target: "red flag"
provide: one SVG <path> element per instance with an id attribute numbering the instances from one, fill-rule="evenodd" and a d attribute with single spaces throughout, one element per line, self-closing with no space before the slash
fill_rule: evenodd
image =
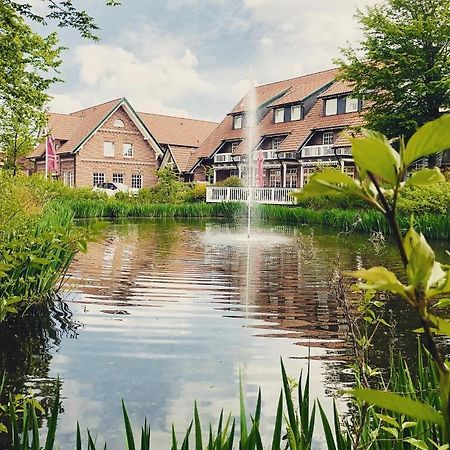
<path id="1" fill-rule="evenodd" d="M 49 135 L 46 139 L 46 172 L 47 174 L 58 173 L 58 158 L 56 154 L 56 150 L 53 138 Z"/>
<path id="2" fill-rule="evenodd" d="M 263 153 L 262 151 L 258 151 L 257 160 L 257 176 L 256 183 L 257 187 L 264 187 L 264 173 L 263 169 L 264 161 Z"/>

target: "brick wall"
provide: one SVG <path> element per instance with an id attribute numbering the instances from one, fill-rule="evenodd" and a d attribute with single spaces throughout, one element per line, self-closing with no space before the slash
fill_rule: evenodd
<path id="1" fill-rule="evenodd" d="M 76 187 L 89 187 L 93 185 L 93 173 L 105 173 L 105 181 L 112 181 L 114 173 L 123 173 L 124 183 L 130 187 L 132 174 L 142 175 L 142 187 L 150 187 L 155 185 L 157 181 L 157 167 L 156 152 L 144 138 L 138 129 L 123 109 L 119 108 L 109 119 L 88 141 L 78 153 L 76 159 Z M 114 157 L 104 157 L 104 141 L 114 142 Z M 123 152 L 123 144 L 132 144 L 133 150 L 133 157 L 124 157 Z M 115 127 L 114 122 L 118 119 L 122 120 L 125 126 L 121 128 Z"/>

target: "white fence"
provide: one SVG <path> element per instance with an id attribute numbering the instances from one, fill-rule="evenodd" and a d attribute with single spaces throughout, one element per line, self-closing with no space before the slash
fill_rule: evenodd
<path id="1" fill-rule="evenodd" d="M 264 204 L 287 204 L 285 205 L 295 204 L 295 199 L 290 193 L 298 191 L 298 189 L 292 188 L 255 188 L 233 187 L 207 187 L 206 201 L 209 203 L 232 202 L 248 202 L 248 194 L 250 190 L 252 202 Z"/>

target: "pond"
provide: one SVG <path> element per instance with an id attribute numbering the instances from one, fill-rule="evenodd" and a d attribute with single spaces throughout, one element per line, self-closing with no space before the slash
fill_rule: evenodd
<path id="1" fill-rule="evenodd" d="M 270 434 L 281 384 L 280 355 L 284 360 L 288 373 L 295 377 L 310 364 L 312 396 L 321 399 L 329 409 L 331 394 L 350 381 L 347 365 L 351 358 L 351 344 L 345 319 L 330 291 L 329 282 L 334 269 L 348 270 L 383 263 L 395 268 L 398 263 L 392 247 L 374 239 L 369 243 L 367 237 L 305 227 L 271 226 L 258 227 L 256 239 L 243 240 L 236 224 L 210 221 L 198 222 L 159 220 L 135 220 L 111 224 L 105 239 L 90 246 L 88 253 L 78 255 L 69 270 L 69 280 L 65 287 L 65 302 L 51 316 L 24 326 L 22 336 L 2 334 L 1 360 L 17 389 L 33 386 L 48 402 L 59 375 L 62 385 L 62 411 L 57 439 L 62 449 L 73 448 L 76 420 L 84 430 L 87 426 L 100 443 L 107 439 L 109 449 L 123 448 L 123 431 L 120 403 L 123 398 L 133 422 L 138 426 L 147 418 L 152 428 L 152 443 L 155 448 L 169 448 L 169 435 L 172 422 L 181 434 L 192 419 L 193 403 L 197 400 L 203 422 L 217 419 L 221 409 L 238 414 L 239 408 L 239 372 L 245 382 L 248 407 L 254 408 L 258 386 L 263 390 L 263 433 Z M 415 324 L 399 300 L 388 304 L 395 318 L 397 339 Z M 373 355 L 375 365 L 387 365 L 389 335 L 387 331 L 376 340 Z M 400 340 L 405 351 L 414 352 L 415 340 L 409 336 Z"/>

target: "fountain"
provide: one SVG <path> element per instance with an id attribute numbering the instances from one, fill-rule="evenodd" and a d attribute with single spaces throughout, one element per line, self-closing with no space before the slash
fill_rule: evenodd
<path id="1" fill-rule="evenodd" d="M 253 204 L 253 189 L 256 183 L 255 165 L 256 161 L 253 154 L 256 145 L 257 125 L 257 112 L 256 91 L 254 83 L 249 77 L 249 89 L 246 98 L 246 166 L 245 185 L 247 189 L 247 238 L 250 239 L 251 231 L 252 212 Z"/>

